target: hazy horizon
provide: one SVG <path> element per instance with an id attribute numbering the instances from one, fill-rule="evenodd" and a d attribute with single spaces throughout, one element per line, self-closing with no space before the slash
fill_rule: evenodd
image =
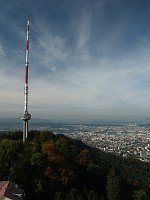
<path id="1" fill-rule="evenodd" d="M 87 120 L 71 119 L 65 119 L 61 120 L 55 119 L 44 119 L 36 118 L 32 118 L 29 122 L 29 127 L 31 124 L 46 123 L 59 123 L 57 124 L 61 123 L 72 124 L 70 123 L 77 124 L 89 124 L 87 123 L 92 124 L 92 123 L 95 124 L 102 124 L 104 123 L 109 124 L 114 123 L 118 124 L 122 123 L 133 124 L 131 123 L 135 124 L 137 123 L 138 124 L 150 124 L 150 118 L 136 119 L 132 120 L 126 119 L 122 120 L 118 119 L 109 119 L 97 120 L 99 119 L 95 120 Z M 14 124 L 12 123 L 17 123 L 22 124 L 22 120 L 19 119 L 21 118 L 0 118 L 0 124 L 7 123 L 5 124 L 9 123 Z"/>

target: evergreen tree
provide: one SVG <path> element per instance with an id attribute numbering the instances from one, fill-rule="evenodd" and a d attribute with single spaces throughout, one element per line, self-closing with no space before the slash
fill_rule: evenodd
<path id="1" fill-rule="evenodd" d="M 90 191 L 88 192 L 88 196 L 87 200 L 98 200 L 98 196 L 97 193 L 93 192 L 94 191 Z"/>
<path id="2" fill-rule="evenodd" d="M 104 195 L 103 197 L 103 193 L 100 200 L 105 200 Z"/>
<path id="3" fill-rule="evenodd" d="M 107 177 L 107 181 L 106 188 L 107 192 L 108 200 L 120 200 L 120 181 L 118 175 L 117 177 L 114 170 L 111 170 L 108 176 Z"/>
<path id="4" fill-rule="evenodd" d="M 134 192 L 133 199 L 136 200 L 148 200 L 147 194 L 146 193 L 144 189 L 140 189 L 140 190 Z"/>
<path id="5" fill-rule="evenodd" d="M 81 196 L 79 194 L 77 189 L 76 188 L 72 188 L 67 195 L 66 200 L 83 200 Z"/>
<path id="6" fill-rule="evenodd" d="M 60 192 L 56 192 L 55 196 L 55 200 L 63 200 L 63 194 Z"/>

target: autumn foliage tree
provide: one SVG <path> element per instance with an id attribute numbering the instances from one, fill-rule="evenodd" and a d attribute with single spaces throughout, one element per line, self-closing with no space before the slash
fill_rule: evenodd
<path id="1" fill-rule="evenodd" d="M 25 190 L 26 196 L 26 200 L 30 200 L 34 199 L 39 200 L 43 199 L 46 200 L 72 200 L 132 200 L 150 200 L 150 188 L 149 190 L 150 180 L 149 176 L 150 168 L 150 164 L 141 162 L 141 161 L 130 158 L 122 158 L 110 153 L 106 153 L 98 149 L 90 147 L 80 141 L 71 139 L 61 134 L 54 134 L 48 131 L 33 130 L 29 132 L 28 140 L 24 143 L 20 140 L 21 132 L 4 134 L 0 134 L 0 180 L 10 180 L 17 183 Z"/>

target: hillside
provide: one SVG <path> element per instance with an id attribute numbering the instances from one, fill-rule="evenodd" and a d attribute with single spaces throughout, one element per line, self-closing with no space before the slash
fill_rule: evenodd
<path id="1" fill-rule="evenodd" d="M 10 180 L 18 183 L 21 188 L 24 189 L 26 196 L 26 200 L 34 199 L 55 200 L 133 200 L 150 200 L 150 163 L 146 163 L 130 158 L 124 158 L 115 156 L 115 155 L 106 153 L 98 149 L 89 147 L 80 141 L 71 139 L 61 134 L 55 135 L 53 133 L 46 131 L 35 131 L 31 130 L 29 134 L 28 141 L 23 144 L 21 140 L 22 136 L 22 132 L 18 132 L 3 134 L 0 135 L 0 180 Z"/>

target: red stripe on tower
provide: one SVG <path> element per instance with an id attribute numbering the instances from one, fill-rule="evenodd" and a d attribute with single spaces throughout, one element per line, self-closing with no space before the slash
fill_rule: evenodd
<path id="1" fill-rule="evenodd" d="M 25 83 L 28 84 L 28 66 L 26 66 L 26 70 L 25 79 Z"/>
<path id="2" fill-rule="evenodd" d="M 26 44 L 26 50 L 29 50 L 29 43 L 27 39 Z"/>

